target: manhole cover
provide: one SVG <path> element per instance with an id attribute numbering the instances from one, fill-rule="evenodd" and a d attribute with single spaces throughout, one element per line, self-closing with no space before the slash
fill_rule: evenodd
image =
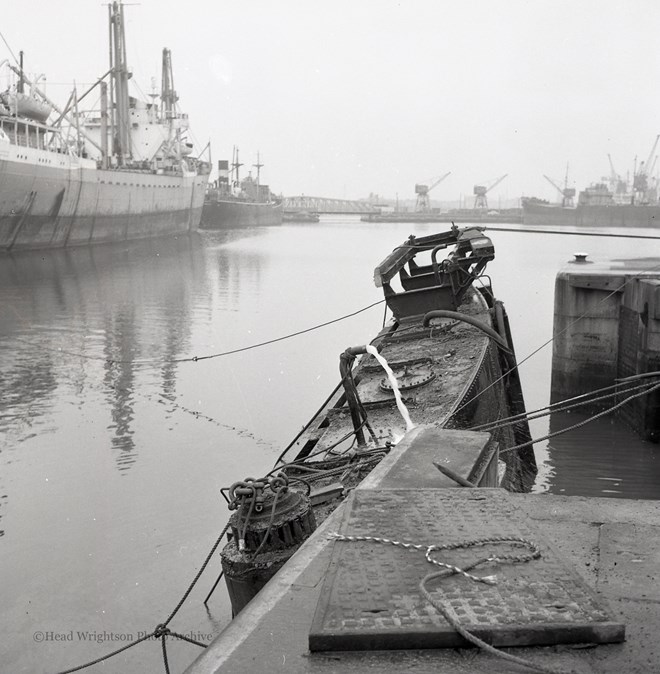
<path id="1" fill-rule="evenodd" d="M 519 564 L 493 563 L 476 568 L 476 575 L 497 575 L 497 585 L 476 583 L 456 574 L 432 585 L 433 597 L 449 610 L 467 630 L 495 646 L 538 645 L 585 642 L 602 643 L 623 641 L 626 627 L 612 618 L 600 598 L 539 534 L 506 492 L 495 489 L 397 489 L 393 490 L 356 490 L 348 501 L 340 533 L 357 536 L 374 536 L 418 544 L 450 544 L 473 539 L 522 537 L 539 545 L 541 559 Z M 439 570 L 426 561 L 423 552 L 370 541 L 336 541 L 309 637 L 311 651 L 462 647 L 468 644 L 419 592 L 419 581 L 432 570 Z M 480 558 L 508 551 L 487 546 L 442 552 L 441 561 L 463 567 Z"/>

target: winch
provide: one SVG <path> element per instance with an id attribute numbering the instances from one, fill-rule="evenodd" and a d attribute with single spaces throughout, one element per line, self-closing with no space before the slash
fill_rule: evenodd
<path id="1" fill-rule="evenodd" d="M 230 540 L 221 553 L 222 566 L 234 616 L 242 609 L 283 565 L 317 527 L 309 496 L 290 488 L 286 476 L 281 474 L 258 479 L 247 478 L 226 489 L 229 510 L 235 510 L 230 519 Z"/>

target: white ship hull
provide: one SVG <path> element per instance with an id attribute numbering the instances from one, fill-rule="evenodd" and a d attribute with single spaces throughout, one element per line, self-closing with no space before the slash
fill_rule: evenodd
<path id="1" fill-rule="evenodd" d="M 0 142 L 0 250 L 60 247 L 146 238 L 195 231 L 199 225 L 208 176 L 191 171 L 183 174 L 155 173 L 151 171 L 98 169 L 95 162 L 69 155 Z"/>

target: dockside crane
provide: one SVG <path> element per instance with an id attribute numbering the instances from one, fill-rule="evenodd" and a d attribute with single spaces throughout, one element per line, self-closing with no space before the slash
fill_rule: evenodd
<path id="1" fill-rule="evenodd" d="M 562 207 L 574 207 L 574 199 L 576 192 L 575 188 L 568 188 L 568 163 L 567 166 L 563 188 L 552 179 L 544 174 L 544 178 L 562 195 Z"/>
<path id="2" fill-rule="evenodd" d="M 475 197 L 474 206 L 475 209 L 488 209 L 487 194 L 489 192 L 502 182 L 509 174 L 506 174 L 496 179 L 489 184 L 484 185 L 480 184 L 474 185 L 473 189 L 473 193 Z"/>
<path id="3" fill-rule="evenodd" d="M 425 213 L 430 212 L 430 205 L 429 192 L 433 189 L 449 176 L 451 172 L 449 172 L 436 179 L 432 179 L 430 185 L 424 184 L 415 184 L 415 193 L 417 196 L 415 210 L 416 212 Z"/>
<path id="4" fill-rule="evenodd" d="M 646 161 L 641 162 L 639 168 L 634 170 L 633 181 L 633 203 L 648 203 L 649 199 L 648 195 L 649 189 L 649 177 L 654 169 L 657 160 L 656 151 L 660 137 L 660 133 L 656 138 L 652 148 Z"/>

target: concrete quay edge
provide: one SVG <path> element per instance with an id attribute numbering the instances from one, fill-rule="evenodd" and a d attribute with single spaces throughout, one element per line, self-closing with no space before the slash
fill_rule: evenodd
<path id="1" fill-rule="evenodd" d="M 626 623 L 627 638 L 624 643 L 589 647 L 563 646 L 506 649 L 512 653 L 559 672 L 614 674 L 624 672 L 633 674 L 660 671 L 660 589 L 660 502 L 535 494 L 511 494 L 543 535 L 555 545 L 557 550 L 606 602 L 613 614 Z M 395 651 L 308 653 L 307 638 L 332 549 L 331 532 L 337 531 L 343 516 L 343 504 L 312 535 L 285 566 L 189 667 L 185 674 L 260 672 L 319 673 L 380 671 L 386 674 L 410 670 L 421 673 L 512 672 L 510 663 L 476 649 L 440 649 Z M 358 488 L 378 490 L 387 475 L 391 481 L 392 473 L 416 436 L 413 430 Z"/>

